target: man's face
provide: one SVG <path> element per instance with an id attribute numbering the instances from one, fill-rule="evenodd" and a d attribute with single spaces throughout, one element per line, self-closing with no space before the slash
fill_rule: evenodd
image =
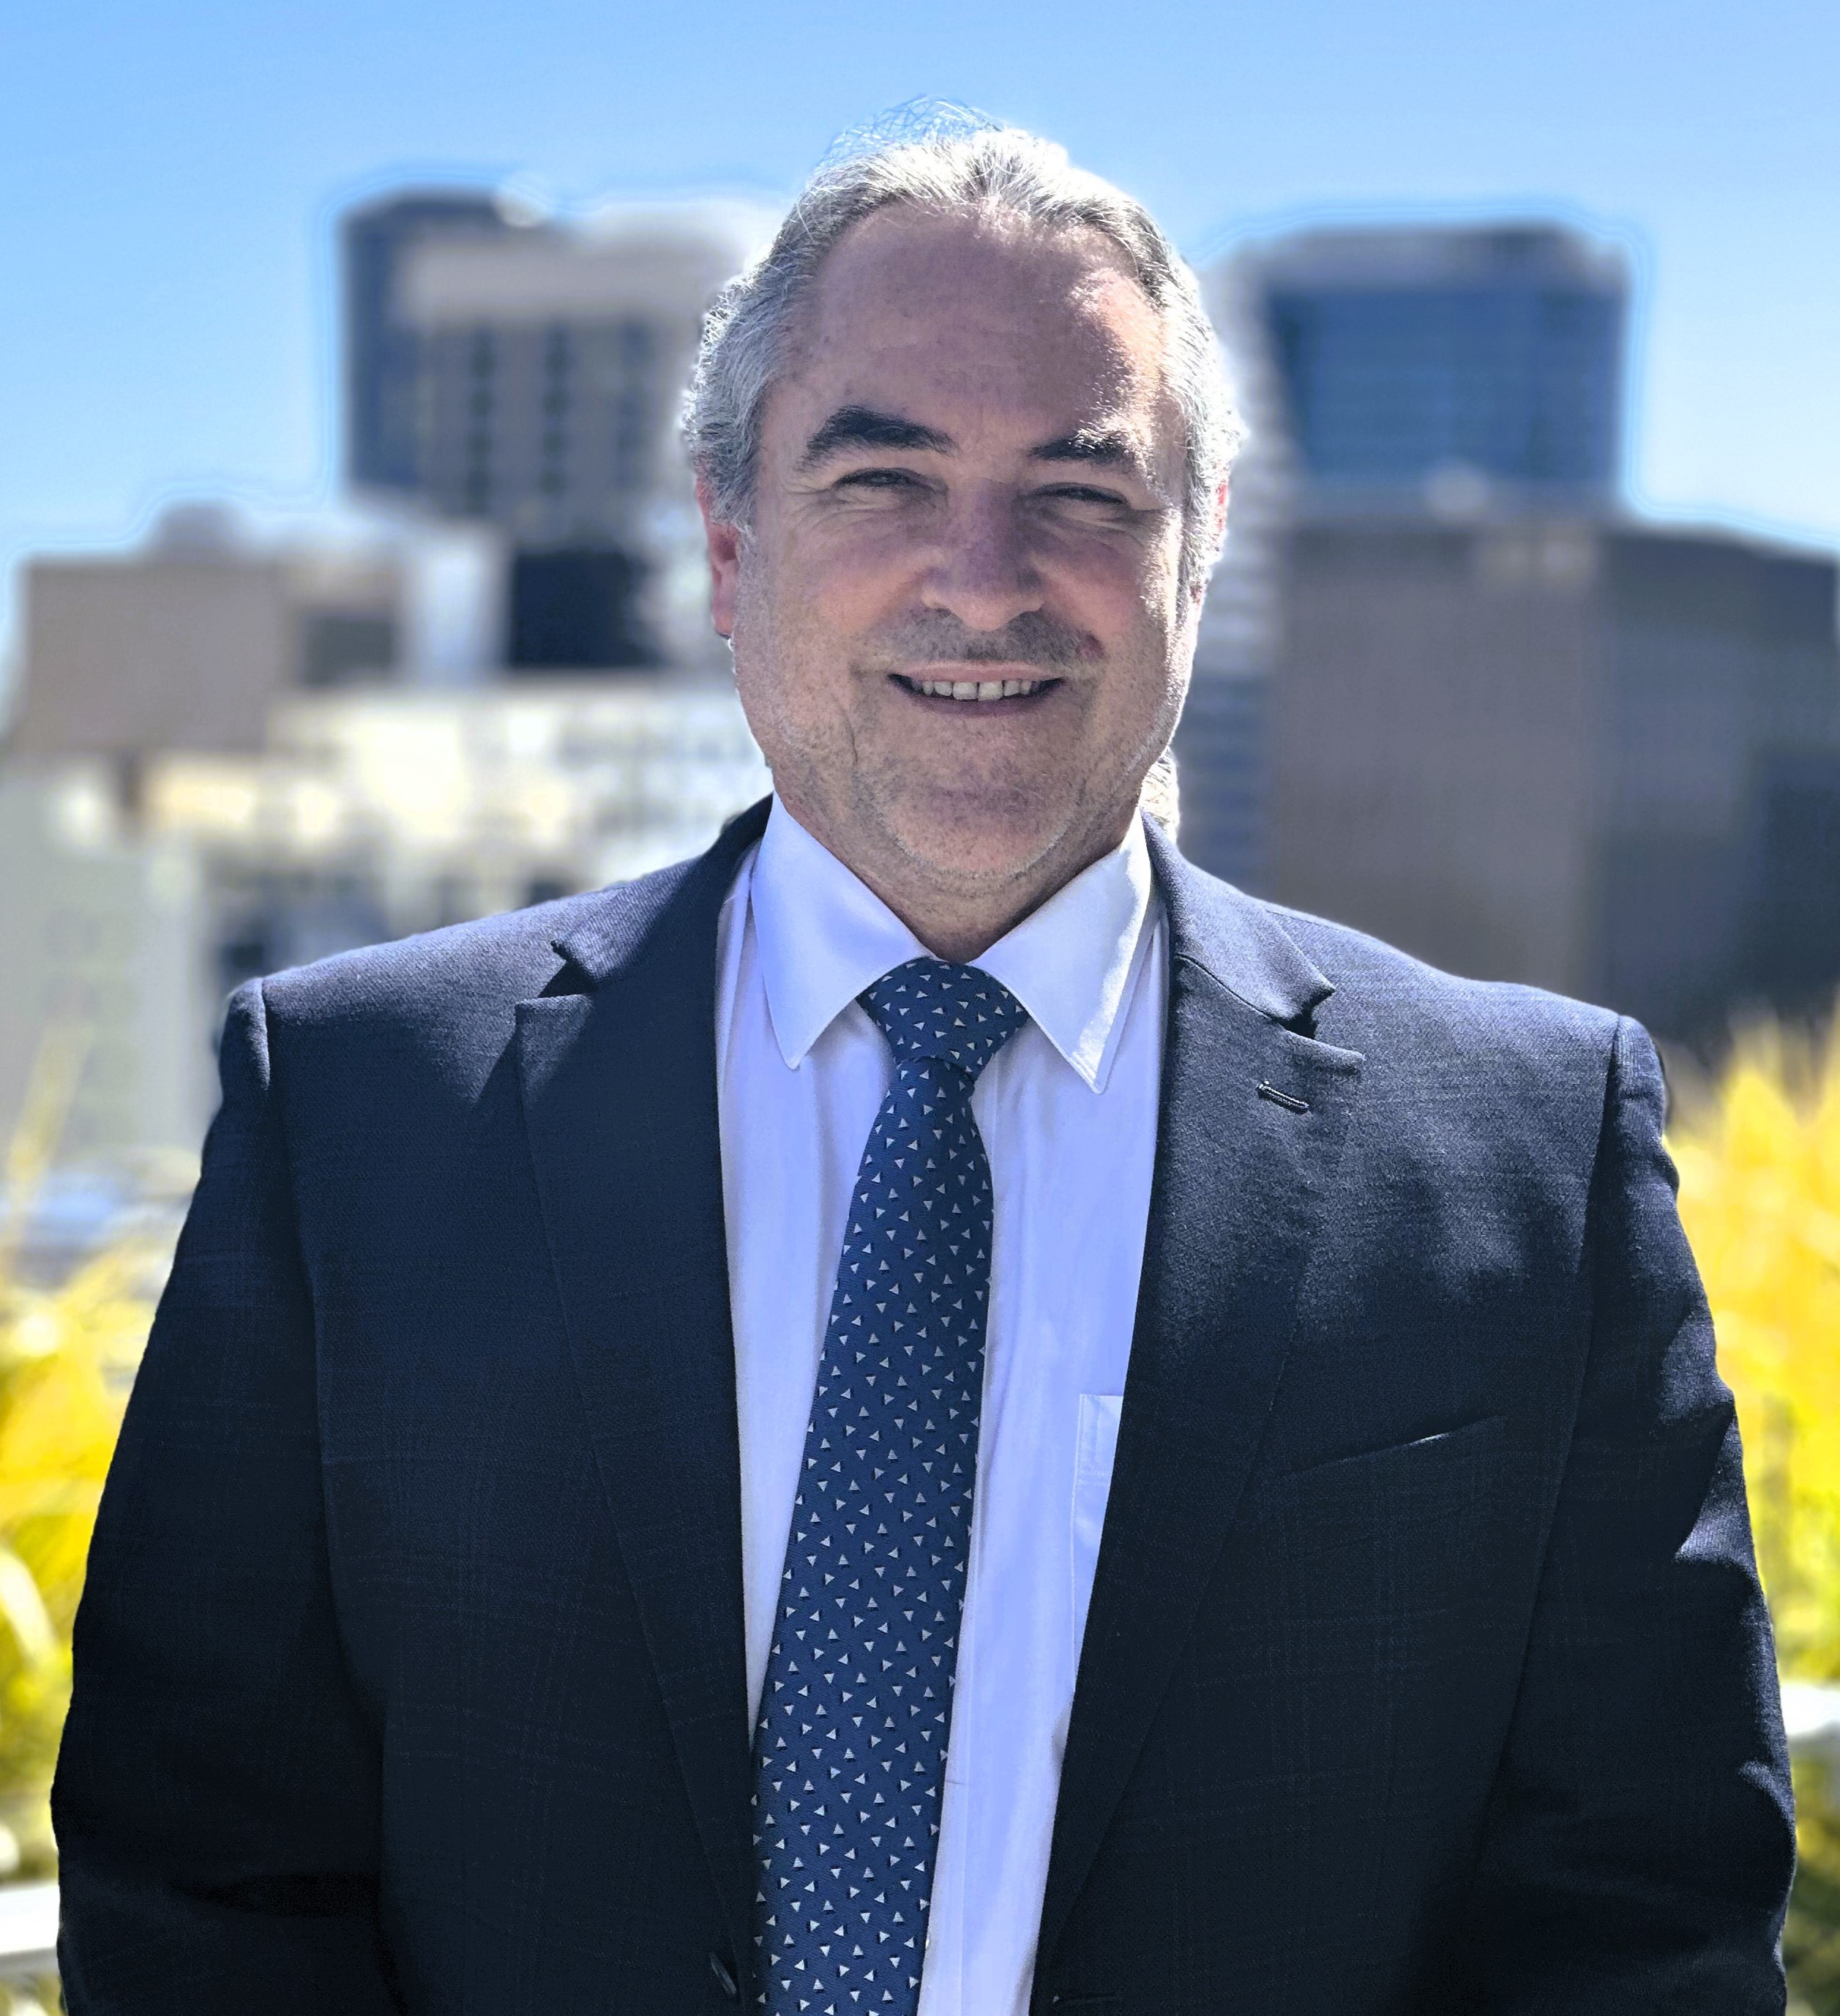
<path id="1" fill-rule="evenodd" d="M 836 854 L 873 882 L 987 887 L 1081 866 L 1125 831 L 1145 773 L 1173 731 L 1191 659 L 1196 599 L 1179 585 L 1184 448 L 1166 390 L 1158 315 L 1102 239 L 1084 232 L 1050 237 L 897 208 L 874 214 L 842 239 L 824 266 L 787 373 L 768 397 L 749 531 L 710 525 L 717 625 L 731 632 L 742 702 L 789 810 Z"/>

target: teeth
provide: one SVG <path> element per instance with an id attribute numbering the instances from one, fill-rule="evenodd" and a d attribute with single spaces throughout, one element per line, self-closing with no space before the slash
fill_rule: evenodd
<path id="1" fill-rule="evenodd" d="M 929 697 L 945 697 L 962 701 L 986 701 L 1032 694 L 1044 682 L 1039 680 L 1008 679 L 1002 680 L 969 681 L 921 680 L 915 682 L 919 692 Z"/>

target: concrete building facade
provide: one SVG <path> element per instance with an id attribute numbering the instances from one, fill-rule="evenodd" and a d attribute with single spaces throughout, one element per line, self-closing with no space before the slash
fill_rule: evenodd
<path id="1" fill-rule="evenodd" d="M 1321 519 L 1295 526 L 1286 544 L 1285 653 L 1273 691 L 1270 881 L 1281 899 L 1365 928 L 1453 970 L 1543 985 L 1634 1013 L 1664 1036 L 1710 1038 L 1748 1008 L 1817 1010 L 1840 983 L 1840 675 L 1833 561 L 1734 538 L 1574 518 L 1478 524 Z"/>
<path id="2" fill-rule="evenodd" d="M 253 549 L 240 540 L 225 519 L 199 506 L 171 513 L 143 552 L 32 560 L 23 568 L 23 687 L 7 741 L 10 756 L 34 762 L 93 755 L 131 761 L 156 748 L 256 749 L 262 744 L 271 708 L 287 692 L 376 682 L 394 676 L 401 651 L 404 617 L 401 572 L 387 554 Z"/>

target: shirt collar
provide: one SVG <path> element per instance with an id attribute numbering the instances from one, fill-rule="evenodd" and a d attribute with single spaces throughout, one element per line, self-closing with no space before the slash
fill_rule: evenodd
<path id="1" fill-rule="evenodd" d="M 758 954 L 774 1036 L 788 1067 L 796 1068 L 829 1024 L 876 978 L 908 959 L 929 956 L 913 933 L 863 882 L 803 828 L 775 798 L 753 869 L 749 892 Z M 1093 1091 L 1103 1092 L 1152 902 L 1153 876 L 1141 821 L 1134 820 L 1121 844 L 1084 869 L 973 963 L 1014 993 L 1052 1046 Z"/>

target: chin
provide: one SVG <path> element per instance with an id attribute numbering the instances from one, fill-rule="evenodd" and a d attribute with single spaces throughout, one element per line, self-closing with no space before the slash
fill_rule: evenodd
<path id="1" fill-rule="evenodd" d="M 936 873 L 965 880 L 1004 880 L 1027 872 L 1066 838 L 1070 830 L 1071 793 L 1054 797 L 1033 790 L 1026 794 L 943 792 L 907 798 L 891 823 L 892 834 L 902 851 Z"/>

